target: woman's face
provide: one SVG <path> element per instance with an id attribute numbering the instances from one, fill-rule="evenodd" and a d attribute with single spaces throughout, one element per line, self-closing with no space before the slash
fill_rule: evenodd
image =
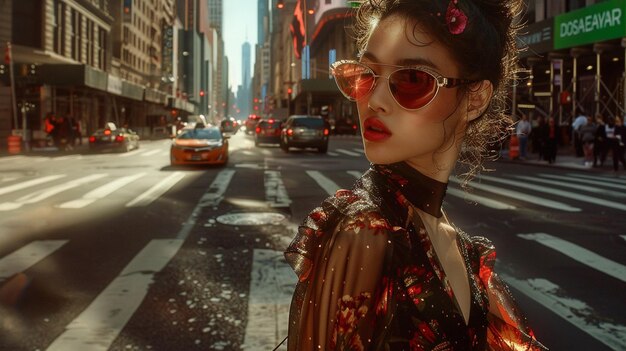
<path id="1" fill-rule="evenodd" d="M 413 27 L 413 23 L 398 16 L 391 16 L 380 22 L 374 29 L 365 49 L 361 62 L 370 67 L 376 74 L 381 75 L 374 90 L 366 97 L 357 102 L 361 128 L 366 155 L 370 162 L 378 164 L 386 164 L 404 161 L 426 174 L 437 173 L 438 168 L 452 168 L 458 157 L 458 149 L 453 144 L 460 145 L 466 126 L 466 107 L 465 98 L 458 93 L 458 88 L 441 88 L 432 102 L 426 106 L 416 111 L 407 111 L 397 104 L 389 90 L 387 77 L 397 68 L 376 64 L 409 65 L 426 66 L 445 77 L 462 78 L 462 73 L 446 48 L 423 31 L 420 26 Z"/>

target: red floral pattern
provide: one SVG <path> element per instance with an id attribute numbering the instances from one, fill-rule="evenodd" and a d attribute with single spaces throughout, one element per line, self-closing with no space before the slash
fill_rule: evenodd
<path id="1" fill-rule="evenodd" d="M 358 332 L 358 322 L 364 318 L 368 311 L 368 307 L 365 305 L 365 301 L 370 299 L 371 294 L 364 292 L 355 297 L 347 295 L 338 300 L 338 307 L 335 325 L 330 345 L 332 350 L 351 350 L 360 351 L 365 350 Z"/>

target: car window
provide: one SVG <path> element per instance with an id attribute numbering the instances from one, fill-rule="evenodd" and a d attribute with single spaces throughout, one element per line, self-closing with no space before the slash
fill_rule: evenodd
<path id="1" fill-rule="evenodd" d="M 259 122 L 259 127 L 263 128 L 264 129 L 278 129 L 280 126 L 280 122 L 269 123 L 268 121 L 263 121 Z"/>
<path id="2" fill-rule="evenodd" d="M 296 118 L 298 119 L 293 119 L 292 127 L 296 127 L 320 128 L 324 127 L 324 123 L 323 119 L 319 118 Z"/>
<path id="3" fill-rule="evenodd" d="M 183 132 L 182 134 L 177 137 L 180 139 L 218 139 L 216 140 L 222 139 L 221 132 L 217 129 L 212 129 L 194 129 Z"/>

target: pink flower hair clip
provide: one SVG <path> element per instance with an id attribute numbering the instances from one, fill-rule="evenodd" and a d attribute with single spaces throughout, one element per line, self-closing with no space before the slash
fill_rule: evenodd
<path id="1" fill-rule="evenodd" d="M 451 34 L 456 35 L 463 33 L 466 27 L 468 21 L 467 17 L 461 9 L 457 6 L 458 0 L 451 0 L 448 6 L 446 13 L 446 23 Z"/>

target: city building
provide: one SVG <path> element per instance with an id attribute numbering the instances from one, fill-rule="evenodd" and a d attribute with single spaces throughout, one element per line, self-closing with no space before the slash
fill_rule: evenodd
<path id="1" fill-rule="evenodd" d="M 534 118 L 552 116 L 563 125 L 570 125 L 572 118 L 581 113 L 594 116 L 608 117 L 624 115 L 626 102 L 625 85 L 626 31 L 626 1 L 622 0 L 600 1 L 594 0 L 533 0 L 527 2 L 527 10 L 522 22 L 527 24 L 519 38 L 520 54 L 520 67 L 523 71 L 518 76 L 519 81 L 512 92 L 513 102 L 513 114 L 528 113 Z"/>

